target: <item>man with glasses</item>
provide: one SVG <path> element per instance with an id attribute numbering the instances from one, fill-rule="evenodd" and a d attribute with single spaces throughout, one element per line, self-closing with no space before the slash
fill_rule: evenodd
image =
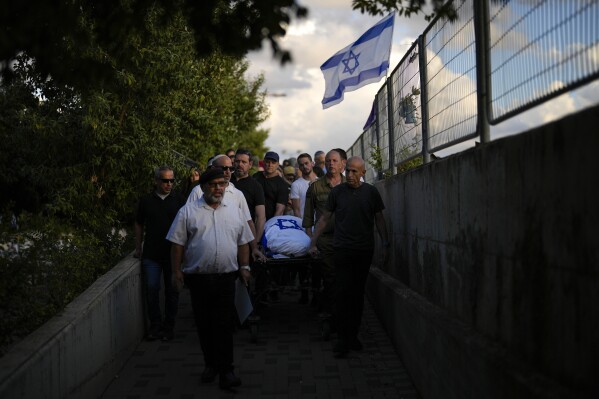
<path id="1" fill-rule="evenodd" d="M 172 242 L 171 258 L 173 269 L 173 284 L 180 290 L 184 283 L 189 289 L 194 317 L 206 367 L 201 375 L 201 382 L 206 383 L 213 382 L 218 375 L 220 389 L 229 389 L 241 385 L 241 380 L 233 373 L 233 337 L 235 310 L 234 300 L 235 294 L 235 281 L 239 276 L 247 287 L 250 278 L 249 253 L 248 245 L 254 238 L 237 204 L 232 202 L 226 189 L 228 183 L 222 168 L 214 167 L 201 175 L 200 182 L 203 192 L 202 197 L 196 201 L 186 204 L 178 213 L 167 235 L 167 239 Z"/>
<path id="2" fill-rule="evenodd" d="M 234 186 L 230 181 L 232 177 L 234 169 L 230 158 L 224 154 L 220 154 L 215 156 L 212 160 L 211 168 L 218 168 L 222 169 L 227 185 L 225 189 L 230 200 L 240 208 L 245 217 L 254 237 L 257 237 L 257 231 L 250 209 L 243 193 Z M 266 258 L 259 249 L 257 243 L 257 238 L 251 242 L 252 257 L 256 260 L 262 260 Z M 188 198 L 187 203 L 196 201 L 202 197 L 202 190 L 201 185 L 194 188 Z"/>
<path id="3" fill-rule="evenodd" d="M 178 308 L 179 292 L 171 286 L 170 242 L 165 239 L 170 226 L 178 211 L 185 204 L 185 200 L 180 194 L 172 191 L 175 180 L 173 170 L 167 166 L 163 166 L 155 170 L 155 190 L 141 198 L 137 208 L 135 223 L 135 257 L 141 257 L 142 267 L 146 292 L 146 301 L 150 326 L 145 338 L 149 340 L 170 340 L 175 335 L 173 331 Z M 165 293 L 165 315 L 163 321 L 160 302 L 161 274 L 164 279 Z M 144 244 L 142 249 L 142 239 Z"/>

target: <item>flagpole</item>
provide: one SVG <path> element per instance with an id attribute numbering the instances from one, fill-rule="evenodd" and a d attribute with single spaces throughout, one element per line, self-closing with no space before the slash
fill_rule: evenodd
<path id="1" fill-rule="evenodd" d="M 391 60 L 391 56 L 393 45 L 394 25 L 395 24 L 393 23 L 391 28 L 391 43 L 389 53 L 389 61 Z M 387 81 L 389 74 L 390 69 L 391 71 L 391 65 L 390 63 L 388 69 L 387 67 L 386 75 L 386 79 Z M 395 22 L 396 14 L 395 10 L 392 12 L 393 16 L 393 22 L 394 22 Z"/>
<path id="2" fill-rule="evenodd" d="M 387 92 L 388 134 L 388 157 L 389 165 L 388 165 L 392 175 L 396 174 L 395 173 L 395 153 L 394 146 L 395 148 L 394 137 L 394 124 L 392 107 L 393 101 L 393 88 L 392 81 L 388 79 L 389 71 L 391 68 L 391 64 L 390 64 L 392 48 L 394 28 L 394 22 L 391 29 L 392 30 L 391 37 L 391 44 L 389 50 L 389 66 L 386 71 L 387 75 L 386 79 L 387 87 Z M 392 17 L 395 21 L 395 11 L 392 11 Z"/>

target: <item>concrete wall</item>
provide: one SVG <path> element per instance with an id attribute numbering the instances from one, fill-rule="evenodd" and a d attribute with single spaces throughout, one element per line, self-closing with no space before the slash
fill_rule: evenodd
<path id="1" fill-rule="evenodd" d="M 387 208 L 385 212 L 393 238 L 391 262 L 372 271 L 368 286 L 368 292 L 397 347 L 423 398 L 599 397 L 599 195 L 596 154 L 599 150 L 599 108 L 594 108 L 520 135 L 497 140 L 377 183 Z"/>
<path id="2" fill-rule="evenodd" d="M 0 361 L 0 397 L 4 399 L 15 398 L 91 398 L 98 397 L 124 364 L 143 336 L 144 330 L 144 317 L 141 292 L 141 270 L 138 260 L 129 256 L 98 280 L 60 313 L 10 350 Z"/>

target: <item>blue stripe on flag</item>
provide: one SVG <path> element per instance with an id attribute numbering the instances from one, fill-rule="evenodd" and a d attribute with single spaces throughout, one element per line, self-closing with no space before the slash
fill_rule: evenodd
<path id="1" fill-rule="evenodd" d="M 322 100 L 322 104 L 325 105 L 334 102 L 343 98 L 344 91 L 348 88 L 358 85 L 360 82 L 377 77 L 383 77 L 384 71 L 388 69 L 389 65 L 389 61 L 385 61 L 378 67 L 363 71 L 359 75 L 348 78 L 340 81 L 337 89 L 333 96 L 327 97 Z"/>

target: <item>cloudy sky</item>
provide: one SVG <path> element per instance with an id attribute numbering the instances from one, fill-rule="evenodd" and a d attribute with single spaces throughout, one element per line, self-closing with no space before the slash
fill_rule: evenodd
<path id="1" fill-rule="evenodd" d="M 307 19 L 293 21 L 286 36 L 281 42 L 282 46 L 292 52 L 293 63 L 282 67 L 273 59 L 270 48 L 249 54 L 250 77 L 263 73 L 266 79 L 265 87 L 269 95 L 266 99 L 270 109 L 270 117 L 262 126 L 270 131 L 266 144 L 284 158 L 295 156 L 301 152 L 313 153 L 317 150 L 326 150 L 337 147 L 347 149 L 358 139 L 369 113 L 374 96 L 383 84 L 384 80 L 366 86 L 356 91 L 346 93 L 343 102 L 323 111 L 321 103 L 325 87 L 320 65 L 336 52 L 354 41 L 364 32 L 383 17 L 365 15 L 351 9 L 351 0 L 305 0 L 301 3 L 309 8 L 309 15 Z M 579 109 L 599 103 L 599 85 L 596 83 L 563 96 L 492 128 L 492 139 L 523 131 L 558 118 Z M 391 54 L 391 71 L 398 63 L 412 44 L 428 25 L 422 16 L 414 16 L 409 19 L 401 17 L 396 17 Z M 468 143 L 456 148 L 462 150 L 473 143 Z M 453 151 L 448 149 L 445 154 Z"/>

